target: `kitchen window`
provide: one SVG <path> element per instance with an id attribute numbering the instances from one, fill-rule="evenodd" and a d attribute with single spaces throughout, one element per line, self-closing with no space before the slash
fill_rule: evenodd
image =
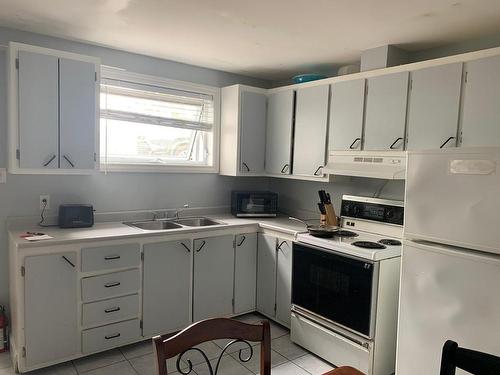
<path id="1" fill-rule="evenodd" d="M 100 152 L 101 170 L 108 171 L 195 172 L 218 172 L 218 118 L 219 88 L 210 87 L 104 68 L 102 74 L 100 96 Z"/>

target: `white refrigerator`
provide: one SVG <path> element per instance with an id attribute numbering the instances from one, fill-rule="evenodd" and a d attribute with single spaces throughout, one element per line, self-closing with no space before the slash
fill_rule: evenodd
<path id="1" fill-rule="evenodd" d="M 463 148 L 408 153 L 407 167 L 404 238 L 402 260 L 396 370 L 396 375 L 439 375 L 441 352 L 444 342 L 449 339 L 456 341 L 461 346 L 493 354 L 500 355 L 500 148 Z"/>

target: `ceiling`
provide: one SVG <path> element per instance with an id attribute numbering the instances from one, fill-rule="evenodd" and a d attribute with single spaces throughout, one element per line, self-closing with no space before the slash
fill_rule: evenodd
<path id="1" fill-rule="evenodd" d="M 394 44 L 411 51 L 423 49 L 500 32 L 500 0 L 245 0 L 0 0 L 0 25 L 95 44 L 206 67 L 272 80 L 281 80 L 302 72 L 329 72 L 334 67 L 359 60 L 361 51 L 387 44 Z"/>

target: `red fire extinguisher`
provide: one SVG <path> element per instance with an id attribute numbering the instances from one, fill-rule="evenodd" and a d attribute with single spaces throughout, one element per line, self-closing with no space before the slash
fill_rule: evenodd
<path id="1" fill-rule="evenodd" d="M 9 349 L 8 340 L 8 322 L 4 307 L 0 305 L 0 353 L 3 352 L 7 351 Z"/>

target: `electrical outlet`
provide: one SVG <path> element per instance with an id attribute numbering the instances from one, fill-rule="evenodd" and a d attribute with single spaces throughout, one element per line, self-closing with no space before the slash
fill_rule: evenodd
<path id="1" fill-rule="evenodd" d="M 45 208 L 46 210 L 50 209 L 50 195 L 40 195 L 40 201 L 39 199 L 40 206 L 40 210 L 44 209 Z"/>

